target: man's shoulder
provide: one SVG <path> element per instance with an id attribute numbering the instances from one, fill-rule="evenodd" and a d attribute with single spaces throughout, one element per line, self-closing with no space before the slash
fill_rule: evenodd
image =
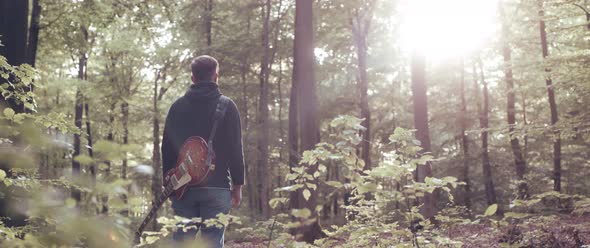
<path id="1" fill-rule="evenodd" d="M 230 111 L 236 111 L 238 110 L 237 107 L 236 103 L 229 97 L 226 95 L 224 95 L 220 96 L 226 98 L 228 102 L 227 105 L 227 110 Z"/>
<path id="2" fill-rule="evenodd" d="M 170 106 L 168 111 L 167 116 L 175 115 L 175 113 L 182 112 L 184 107 L 181 106 L 187 105 L 185 103 L 186 100 L 184 95 L 175 100 Z"/>

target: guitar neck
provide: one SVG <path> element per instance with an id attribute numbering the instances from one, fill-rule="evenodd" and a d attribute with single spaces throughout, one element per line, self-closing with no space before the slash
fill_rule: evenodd
<path id="1" fill-rule="evenodd" d="M 163 204 L 167 198 L 171 195 L 174 190 L 174 187 L 173 182 L 168 182 L 160 198 L 157 199 L 157 201 L 153 202 L 152 206 L 149 213 L 148 214 L 139 227 L 136 233 L 135 234 L 135 243 L 138 244 L 139 242 L 144 229 L 150 222 L 156 214 L 159 209 Z"/>

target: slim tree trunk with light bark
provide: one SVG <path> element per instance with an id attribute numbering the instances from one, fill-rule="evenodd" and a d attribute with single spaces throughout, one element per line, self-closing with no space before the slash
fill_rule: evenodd
<path id="1" fill-rule="evenodd" d="M 489 96 L 488 85 L 484 75 L 483 64 L 481 60 L 479 62 L 480 68 L 480 72 L 481 80 L 483 87 L 483 108 L 482 113 L 479 120 L 480 122 L 481 133 L 482 151 L 482 167 L 484 178 L 484 184 L 487 204 L 490 205 L 497 203 L 490 160 L 489 155 L 488 141 L 489 129 Z M 475 74 L 475 68 L 474 71 Z"/>
<path id="2" fill-rule="evenodd" d="M 414 51 L 412 55 L 411 70 L 411 76 L 414 111 L 414 126 L 416 130 L 416 135 L 421 144 L 422 149 L 421 153 L 427 153 L 431 151 L 431 142 L 429 132 L 427 97 L 426 73 L 425 68 L 426 64 L 424 55 Z M 426 194 L 420 202 L 424 204 L 420 211 L 425 218 L 430 218 L 434 216 L 436 210 L 435 207 L 435 203 L 434 194 Z M 426 177 L 432 177 L 432 174 L 430 162 L 424 165 L 418 165 L 415 174 L 415 180 L 418 182 L 424 182 Z"/>
<path id="3" fill-rule="evenodd" d="M 91 128 L 91 124 L 89 114 L 89 101 L 86 97 L 84 104 L 85 122 L 86 126 L 87 144 L 88 155 L 93 158 L 93 142 Z M 90 171 L 93 183 L 94 185 L 96 181 L 96 166 L 94 163 L 90 165 Z"/>
<path id="4" fill-rule="evenodd" d="M 369 107 L 367 90 L 368 91 L 367 60 L 367 40 L 366 38 L 369 30 L 372 17 L 372 10 L 366 10 L 362 13 L 356 12 L 351 22 L 354 44 L 356 49 L 358 73 L 358 89 L 360 93 L 360 101 L 361 117 L 363 120 L 361 124 L 366 129 L 362 132 L 361 151 L 361 157 L 365 163 L 364 170 L 367 170 L 371 168 L 370 150 L 371 148 L 371 115 Z"/>
<path id="5" fill-rule="evenodd" d="M 524 178 L 526 167 L 526 162 L 522 153 L 518 138 L 516 136 L 516 116 L 515 101 L 514 83 L 512 67 L 511 50 L 509 40 L 510 31 L 509 28 L 509 24 L 507 21 L 503 6 L 501 6 L 501 2 L 499 2 L 500 17 L 502 20 L 502 52 L 504 63 L 504 70 L 505 80 L 507 87 L 507 118 L 509 129 L 510 145 L 514 157 L 517 180 L 518 180 L 518 188 L 517 197 L 523 199 L 528 197 L 528 187 Z"/>
<path id="6" fill-rule="evenodd" d="M 84 97 L 79 86 L 78 86 L 76 91 L 74 109 L 74 123 L 77 129 L 81 131 L 82 129 L 82 124 L 84 101 Z M 72 174 L 74 178 L 79 178 L 81 170 L 81 165 L 75 158 L 81 154 L 81 133 L 74 133 L 74 139 L 72 159 Z M 84 80 L 84 72 L 86 67 L 87 61 L 86 55 L 83 52 L 78 59 L 78 80 Z M 72 198 L 78 202 L 81 200 L 81 192 L 75 188 L 72 192 Z"/>
<path id="7" fill-rule="evenodd" d="M 261 37 L 263 53 L 261 60 L 261 67 L 259 76 L 260 86 L 258 121 L 259 132 L 258 139 L 258 166 L 257 171 L 258 178 L 257 180 L 261 214 L 266 218 L 270 217 L 269 195 L 270 191 L 271 175 L 267 175 L 271 171 L 269 167 L 269 134 L 270 130 L 268 101 L 269 95 L 269 78 L 270 72 L 269 68 L 270 50 L 270 44 L 269 39 L 270 33 L 269 24 L 270 20 L 271 2 L 270 0 L 265 0 L 261 10 L 262 14 L 263 28 Z"/>
<path id="8" fill-rule="evenodd" d="M 463 172 L 462 179 L 465 183 L 464 188 L 464 203 L 467 208 L 471 207 L 470 197 L 471 193 L 471 187 L 469 177 L 469 170 L 471 158 L 469 152 L 469 141 L 468 137 L 466 133 L 467 125 L 467 107 L 465 95 L 465 73 L 464 62 L 461 58 L 460 75 L 460 96 L 461 100 L 460 111 L 460 117 L 461 137 L 462 141 L 463 161 Z"/>
<path id="9" fill-rule="evenodd" d="M 554 186 L 553 189 L 558 192 L 561 191 L 561 140 L 560 133 L 559 129 L 555 126 L 559 119 L 558 115 L 556 102 L 554 89 L 553 85 L 552 80 L 549 74 L 551 70 L 549 67 L 545 67 L 545 80 L 547 88 L 548 102 L 549 102 L 551 117 L 551 124 L 555 137 L 553 137 L 553 162 L 554 166 L 553 173 Z M 543 1 L 539 0 L 539 25 L 543 59 L 546 59 L 549 55 L 547 37 L 546 27 L 544 17 Z"/>

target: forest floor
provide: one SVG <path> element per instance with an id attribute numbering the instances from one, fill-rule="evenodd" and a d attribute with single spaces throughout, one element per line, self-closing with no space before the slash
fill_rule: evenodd
<path id="1" fill-rule="evenodd" d="M 464 224 L 451 226 L 446 229 L 446 233 L 451 239 L 463 242 L 463 247 L 470 248 L 489 247 L 493 248 L 498 247 L 505 247 L 502 243 L 518 244 L 513 247 L 556 248 L 576 248 L 586 246 L 590 247 L 590 216 L 552 215 L 554 216 L 544 216 L 518 224 L 514 224 L 498 228 L 490 224 Z M 258 248 L 267 247 L 269 240 L 246 240 L 242 241 L 235 240 L 226 242 L 226 248 Z M 282 247 L 274 242 L 273 242 L 271 247 Z"/>

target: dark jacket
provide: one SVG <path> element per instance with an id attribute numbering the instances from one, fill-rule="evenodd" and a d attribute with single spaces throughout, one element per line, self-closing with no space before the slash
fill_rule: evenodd
<path id="1" fill-rule="evenodd" d="M 200 136 L 207 142 L 212 128 L 214 114 L 218 100 L 221 94 L 216 83 L 210 82 L 199 82 L 196 84 L 192 84 L 186 94 L 174 102 L 169 111 L 167 116 L 163 135 L 162 148 L 163 171 L 165 176 L 168 171 L 176 166 L 179 151 L 186 139 L 192 136 Z M 232 185 L 243 185 L 245 179 L 240 117 L 236 104 L 230 100 L 224 118 L 219 123 L 213 143 L 213 148 L 216 155 L 216 167 L 209 176 L 205 187 L 213 187 L 230 188 L 230 177 Z"/>

